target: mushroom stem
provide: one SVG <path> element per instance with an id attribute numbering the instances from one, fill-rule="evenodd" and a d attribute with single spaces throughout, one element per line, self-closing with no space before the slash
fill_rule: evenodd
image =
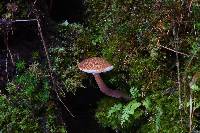
<path id="1" fill-rule="evenodd" d="M 100 89 L 100 91 L 109 96 L 117 98 L 123 98 L 127 100 L 131 99 L 130 98 L 129 96 L 118 90 L 113 90 L 107 87 L 107 86 L 103 81 L 99 74 L 98 73 L 94 73 L 96 74 L 93 74 L 98 85 Z"/>

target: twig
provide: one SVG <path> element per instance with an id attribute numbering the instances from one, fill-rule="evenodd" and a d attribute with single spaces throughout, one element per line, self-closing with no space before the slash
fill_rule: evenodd
<path id="1" fill-rule="evenodd" d="M 175 25 L 174 23 L 173 30 L 173 35 L 175 47 L 176 50 L 165 47 L 166 48 L 169 50 L 170 50 L 176 53 L 176 61 L 177 73 L 178 87 L 179 99 L 178 97 L 179 103 L 179 107 L 180 119 L 181 127 L 183 126 L 182 123 L 183 120 L 182 115 L 182 103 L 181 88 L 180 73 L 180 69 L 179 54 L 180 54 L 188 56 L 187 54 L 177 51 L 179 47 L 178 48 L 179 37 L 178 33 L 180 25 L 180 23 L 177 24 L 179 25 Z M 181 16 L 180 18 L 180 22 L 182 21 L 182 17 Z M 182 14 L 180 15 L 182 16 Z M 176 28 L 177 26 L 177 30 Z"/>
<path id="2" fill-rule="evenodd" d="M 193 112 L 192 110 L 193 110 L 193 106 L 192 106 L 192 92 L 190 91 L 190 115 L 189 115 L 189 119 L 190 121 L 189 121 L 189 127 L 190 129 L 189 129 L 189 133 L 192 133 L 192 117 L 194 116 L 192 115 L 193 113 L 192 113 Z M 191 89 L 190 89 L 191 90 Z"/>
<path id="3" fill-rule="evenodd" d="M 9 77 L 8 68 L 8 59 L 10 54 L 10 58 L 13 65 L 15 65 L 12 54 L 8 45 L 8 31 L 5 31 L 4 38 L 4 43 L 6 46 L 6 53 L 7 51 L 6 56 L 6 65 L 5 63 L 6 67 L 5 71 L 7 76 L 7 81 L 9 81 Z"/>
<path id="4" fill-rule="evenodd" d="M 175 52 L 175 53 L 184 55 L 188 57 L 191 56 L 182 52 L 177 51 L 173 49 L 160 45 L 158 45 L 158 46 L 171 51 Z"/>
<path id="5" fill-rule="evenodd" d="M 34 8 L 36 3 L 37 3 L 38 0 L 35 0 L 33 3 L 32 8 L 28 14 L 27 16 L 28 18 L 31 14 Z"/>
<path id="6" fill-rule="evenodd" d="M 160 45 L 160 38 L 158 38 L 157 42 L 157 46 L 160 47 L 164 48 L 165 49 L 169 50 L 178 54 L 181 54 L 189 57 L 190 55 L 180 52 L 170 48 Z"/>
<path id="7" fill-rule="evenodd" d="M 179 106 L 180 114 L 181 120 L 180 118 L 181 124 L 182 126 L 182 119 L 183 121 L 182 114 L 182 101 L 181 92 L 181 88 L 180 75 L 180 64 L 179 60 L 178 53 L 176 53 L 176 60 L 177 74 L 178 85 L 179 99 Z"/>
<path id="8" fill-rule="evenodd" d="M 192 86 L 196 81 L 196 80 L 193 75 L 193 78 L 191 82 L 189 84 L 190 91 L 189 100 L 190 111 L 189 116 L 189 133 L 192 133 L 192 126 L 193 122 L 192 124 L 193 112 L 193 99 Z M 186 79 L 187 74 L 187 70 L 188 70 L 192 62 L 192 61 L 196 55 L 197 52 L 194 52 L 189 61 L 185 69 L 184 78 Z M 186 89 L 184 85 L 184 90 L 186 93 Z"/>
<path id="9" fill-rule="evenodd" d="M 193 97 L 192 90 L 192 85 L 190 85 L 190 97 L 189 104 L 190 108 L 189 119 L 189 133 L 192 133 L 192 125 L 193 111 L 193 99 L 192 101 Z"/>
<path id="10" fill-rule="evenodd" d="M 200 73 L 198 72 L 194 75 L 193 76 L 193 77 L 190 83 L 189 82 L 190 92 L 190 100 L 189 101 L 190 107 L 189 122 L 189 127 L 190 131 L 189 129 L 190 133 L 192 133 L 192 129 L 193 121 L 192 123 L 193 113 L 195 109 L 193 106 L 193 100 L 194 96 L 193 98 L 192 86 L 195 84 L 196 84 L 198 77 L 199 79 Z"/>
<path id="11" fill-rule="evenodd" d="M 191 8 L 193 1 L 194 0 L 189 0 L 188 5 L 188 10 L 190 14 L 191 12 Z"/>
<path id="12" fill-rule="evenodd" d="M 12 20 L 0 19 L 0 25 L 3 24 L 10 24 L 20 22 L 34 22 L 35 21 L 36 23 L 37 19 L 26 19 L 22 20 L 24 19 L 20 20 Z"/>
<path id="13" fill-rule="evenodd" d="M 8 51 L 6 54 L 6 65 L 5 63 L 6 68 L 5 69 L 7 81 L 9 81 L 8 68 Z"/>
<path id="14" fill-rule="evenodd" d="M 56 86 L 56 85 L 52 72 L 52 67 L 49 56 L 45 40 L 44 39 L 44 38 L 41 27 L 39 20 L 39 18 L 36 14 L 37 20 L 37 24 L 40 37 L 44 48 L 47 59 L 49 70 L 50 76 L 53 84 L 54 90 L 56 93 L 57 97 L 59 100 L 64 106 L 69 113 L 72 117 L 75 117 L 65 104 L 60 97 L 55 86 Z"/>
<path id="15" fill-rule="evenodd" d="M 14 20 L 12 21 L 13 23 L 18 22 L 26 22 L 37 21 L 37 19 L 29 19 L 25 20 Z"/>
<path id="16" fill-rule="evenodd" d="M 9 34 L 8 36 L 8 31 L 4 31 L 6 32 L 4 35 L 4 44 L 6 45 L 6 49 L 10 56 L 11 61 L 14 66 L 15 64 L 13 57 L 13 56 L 9 47 L 8 42 L 8 38 Z"/>

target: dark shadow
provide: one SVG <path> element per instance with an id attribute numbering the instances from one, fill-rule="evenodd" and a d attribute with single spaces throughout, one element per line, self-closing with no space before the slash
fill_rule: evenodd
<path id="1" fill-rule="evenodd" d="M 52 19 L 57 22 L 65 22 L 63 21 L 68 20 L 68 22 L 76 22 L 80 23 L 83 22 L 84 9 L 83 2 L 85 1 L 81 0 L 47 0 L 48 5 L 49 9 L 49 12 Z"/>

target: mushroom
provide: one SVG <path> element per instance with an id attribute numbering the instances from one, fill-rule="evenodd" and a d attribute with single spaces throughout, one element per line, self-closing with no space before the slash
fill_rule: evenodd
<path id="1" fill-rule="evenodd" d="M 118 90 L 115 90 L 108 88 L 106 84 L 105 84 L 100 76 L 100 73 L 109 71 L 113 69 L 113 67 L 109 62 L 102 58 L 98 57 L 91 57 L 93 58 L 89 58 L 84 60 L 78 64 L 78 68 L 84 72 L 88 73 L 92 73 L 94 76 L 99 88 L 100 88 L 100 91 L 109 96 L 117 98 L 123 98 L 127 100 L 131 98 L 122 92 Z"/>

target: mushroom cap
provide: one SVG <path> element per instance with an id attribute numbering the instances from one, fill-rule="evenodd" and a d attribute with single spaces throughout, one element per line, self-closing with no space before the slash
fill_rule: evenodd
<path id="1" fill-rule="evenodd" d="M 98 73 L 105 72 L 109 71 L 113 69 L 113 67 L 109 62 L 102 58 L 98 57 L 91 57 L 93 58 L 89 58 L 84 60 L 78 64 L 78 68 L 83 71 L 87 73 L 94 73 L 92 74 Z"/>

